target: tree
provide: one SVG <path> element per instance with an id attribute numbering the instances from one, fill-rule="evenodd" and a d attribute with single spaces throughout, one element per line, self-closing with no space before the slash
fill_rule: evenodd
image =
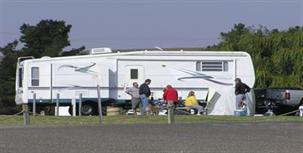
<path id="1" fill-rule="evenodd" d="M 280 31 L 278 29 L 268 30 L 266 27 L 260 26 L 256 28 L 254 27 L 247 27 L 241 23 L 239 24 L 235 24 L 231 31 L 224 33 L 222 32 L 220 36 L 221 42 L 217 45 L 210 47 L 210 50 L 228 50 L 239 51 L 237 50 L 247 51 L 251 55 L 253 60 L 256 73 L 256 87 L 303 87 L 303 26 L 301 27 L 298 26 L 289 28 L 288 30 Z"/>
<path id="2" fill-rule="evenodd" d="M 70 31 L 72 26 L 68 24 L 67 25 L 64 21 L 46 20 L 42 20 L 36 25 L 23 24 L 20 28 L 21 34 L 20 42 L 24 43 L 24 47 L 23 50 L 25 55 L 29 55 L 39 58 L 37 57 L 46 56 L 58 56 L 61 51 L 66 47 L 70 45 L 70 41 L 68 40 L 69 36 L 68 35 Z"/>
<path id="3" fill-rule="evenodd" d="M 4 56 L 1 52 L 0 52 L 0 65 L 2 60 Z"/>
<path id="4" fill-rule="evenodd" d="M 19 52 L 16 48 L 18 44 L 18 40 L 8 44 L 4 47 L 0 49 L 0 50 L 4 56 L 4 57 L 1 62 L 0 67 L 1 74 L 0 77 L 0 107 L 2 108 L 6 108 L 6 113 L 8 107 L 15 107 L 14 97 L 15 89 L 14 90 L 15 80 L 16 63 L 18 56 Z M 0 113 L 1 111 L 3 114 L 4 109 L 0 109 Z"/>
<path id="5" fill-rule="evenodd" d="M 60 56 L 68 56 L 79 55 L 83 54 L 81 52 L 85 50 L 85 46 L 81 46 L 81 47 L 75 49 L 75 48 L 72 49 L 68 51 L 62 51 L 60 54 Z"/>
<path id="6" fill-rule="evenodd" d="M 15 106 L 15 102 L 14 98 L 15 94 L 15 79 L 17 58 L 21 56 L 33 56 L 37 58 L 44 56 L 61 56 L 81 54 L 79 53 L 86 48 L 84 46 L 68 51 L 63 51 L 64 48 L 70 45 L 69 37 L 68 35 L 70 31 L 72 26 L 67 24 L 63 21 L 46 20 L 42 20 L 36 25 L 23 24 L 20 28 L 21 36 L 19 40 L 22 42 L 24 47 L 20 49 L 17 49 L 18 44 L 20 44 L 17 40 L 13 41 L 2 48 L 0 46 L 0 51 L 4 56 L 0 64 L 0 114 L 11 114 L 17 111 Z"/>
<path id="7" fill-rule="evenodd" d="M 239 47 L 238 43 L 241 39 L 243 35 L 248 33 L 249 31 L 249 30 L 244 24 L 240 23 L 239 24 L 235 24 L 233 29 L 230 31 L 226 33 L 222 32 L 220 35 L 222 36 L 220 37 L 222 42 L 224 42 L 219 45 L 223 48 L 226 48 L 228 50 L 242 50 Z"/>

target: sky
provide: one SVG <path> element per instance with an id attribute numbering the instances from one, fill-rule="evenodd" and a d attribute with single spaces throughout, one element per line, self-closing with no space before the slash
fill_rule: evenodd
<path id="1" fill-rule="evenodd" d="M 34 25 L 43 19 L 63 20 L 67 23 L 72 25 L 70 36 L 71 48 L 77 48 L 83 45 L 89 48 L 108 47 L 118 49 L 143 48 L 151 48 L 158 46 L 163 48 L 176 47 L 205 47 L 219 42 L 220 32 L 226 32 L 230 30 L 234 24 L 243 23 L 248 26 L 256 26 L 261 25 L 271 29 L 276 28 L 284 30 L 297 25 L 303 26 L 303 0 L 0 0 L 0 46 L 3 46 L 12 41 L 20 37 L 19 27 L 24 23 Z"/>

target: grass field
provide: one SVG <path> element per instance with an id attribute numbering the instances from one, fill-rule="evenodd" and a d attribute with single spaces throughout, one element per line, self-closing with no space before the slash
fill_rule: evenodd
<path id="1" fill-rule="evenodd" d="M 181 115 L 177 115 L 176 118 L 176 123 L 218 123 L 222 122 L 226 123 L 231 122 L 231 123 L 240 122 L 296 122 L 303 122 L 303 118 L 296 116 L 282 116 L 260 117 L 245 117 L 223 116 L 201 116 Z M 94 125 L 99 123 L 98 116 L 69 117 L 65 117 L 43 116 L 30 116 L 30 121 L 31 125 L 90 125 Z M 130 116 L 122 115 L 120 116 L 104 116 L 102 122 L 105 124 L 163 124 L 167 123 L 167 116 Z M 23 125 L 23 116 L 0 116 L 0 126 Z"/>

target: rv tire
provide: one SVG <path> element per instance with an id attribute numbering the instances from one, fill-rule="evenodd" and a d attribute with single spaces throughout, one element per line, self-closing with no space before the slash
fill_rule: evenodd
<path id="1" fill-rule="evenodd" d="M 88 103 L 84 103 L 82 106 L 82 107 L 81 111 L 82 115 L 88 116 L 91 115 L 95 115 L 96 113 L 96 107 L 93 105 Z"/>

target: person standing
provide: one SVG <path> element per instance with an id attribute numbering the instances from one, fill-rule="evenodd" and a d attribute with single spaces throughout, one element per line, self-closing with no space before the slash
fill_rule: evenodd
<path id="1" fill-rule="evenodd" d="M 125 92 L 131 96 L 132 109 L 133 109 L 135 115 L 137 115 L 137 110 L 136 110 L 140 103 L 139 87 L 138 83 L 137 82 L 133 82 L 133 87 L 131 87 L 127 89 L 126 90 Z"/>
<path id="2" fill-rule="evenodd" d="M 139 93 L 141 101 L 141 115 L 145 115 L 147 107 L 148 107 L 149 102 L 149 98 L 151 94 L 151 92 L 149 86 L 151 82 L 151 80 L 150 79 L 146 79 L 144 83 L 140 85 L 139 89 Z"/>
<path id="3" fill-rule="evenodd" d="M 197 110 L 197 112 L 198 110 L 197 115 L 201 115 L 201 113 L 204 109 L 203 107 L 198 104 L 198 100 L 196 99 L 195 92 L 193 91 L 191 91 L 189 92 L 184 104 L 186 107 L 193 108 Z"/>
<path id="4" fill-rule="evenodd" d="M 174 103 L 178 101 L 178 94 L 177 90 L 170 85 L 167 85 L 164 92 L 163 96 L 164 102 L 165 100 L 168 104 L 169 105 L 174 105 Z"/>
<path id="5" fill-rule="evenodd" d="M 167 102 L 168 114 L 167 113 L 168 117 L 168 122 L 169 124 L 173 124 L 175 121 L 174 115 L 175 107 L 175 102 L 179 101 L 178 100 L 178 95 L 177 90 L 170 85 L 167 85 L 163 95 L 164 102 L 165 101 Z"/>
<path id="6" fill-rule="evenodd" d="M 242 105 L 246 98 L 245 94 L 249 92 L 250 92 L 251 88 L 247 85 L 244 82 L 243 84 L 240 78 L 236 78 L 235 81 L 235 87 L 236 103 L 236 109 L 241 109 Z"/>

